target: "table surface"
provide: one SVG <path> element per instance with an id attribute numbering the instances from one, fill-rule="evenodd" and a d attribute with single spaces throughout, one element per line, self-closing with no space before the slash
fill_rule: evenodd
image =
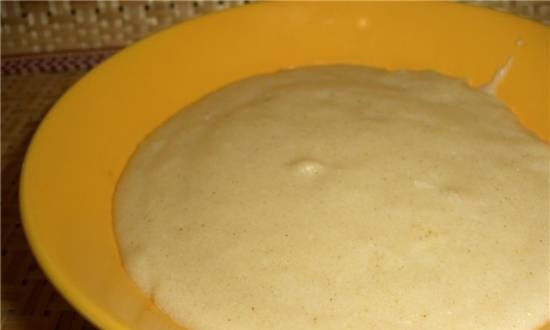
<path id="1" fill-rule="evenodd" d="M 1 328 L 5 330 L 29 330 L 52 329 L 67 330 L 96 329 L 76 312 L 56 291 L 45 277 L 30 251 L 21 226 L 18 204 L 18 187 L 21 164 L 25 151 L 32 136 L 41 119 L 57 99 L 75 82 L 83 75 L 83 71 L 72 72 L 28 74 L 3 74 L 1 91 L 2 109 L 2 119 L 1 123 L 2 135 L 1 153 L 2 161 L 2 178 L 1 195 L 2 199 L 1 218 L 1 274 L 2 278 L 1 295 Z"/>
<path id="2" fill-rule="evenodd" d="M 18 201 L 18 191 L 20 171 L 25 151 L 36 128 L 45 114 L 62 94 L 91 68 L 114 52 L 112 51 L 96 51 L 87 53 L 39 55 L 15 58 L 2 59 L 2 78 L 1 97 L 2 103 L 1 140 L 2 174 L 1 197 L 2 201 L 1 216 L 1 330 L 86 330 L 97 329 L 76 312 L 57 292 L 46 278 L 34 258 L 27 243 L 21 226 Z"/>

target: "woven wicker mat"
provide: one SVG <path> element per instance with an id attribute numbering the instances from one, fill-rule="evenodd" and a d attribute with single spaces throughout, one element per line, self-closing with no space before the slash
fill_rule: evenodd
<path id="1" fill-rule="evenodd" d="M 18 183 L 22 159 L 33 132 L 46 112 L 67 88 L 83 75 L 83 71 L 74 73 L 21 75 L 2 76 L 1 98 L 2 102 L 2 120 L 1 124 L 2 134 L 2 191 L 1 223 L 2 285 L 1 289 L 2 303 L 1 307 L 2 319 L 1 328 L 5 330 L 76 329 L 95 329 L 76 312 L 73 308 L 62 299 L 45 277 L 31 254 L 21 227 L 18 206 Z"/>

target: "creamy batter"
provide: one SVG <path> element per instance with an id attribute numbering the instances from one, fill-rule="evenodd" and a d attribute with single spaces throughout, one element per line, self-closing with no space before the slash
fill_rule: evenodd
<path id="1" fill-rule="evenodd" d="M 157 305 L 179 323 L 192 330 L 436 330 L 529 330 L 541 325 L 548 319 L 549 148 L 522 128 L 511 113 L 492 96 L 469 88 L 462 82 L 429 72 L 390 72 L 354 66 L 329 66 L 298 69 L 250 78 L 222 88 L 180 112 L 146 138 L 134 154 L 122 176 L 115 196 L 114 223 L 123 263 L 132 279 Z"/>

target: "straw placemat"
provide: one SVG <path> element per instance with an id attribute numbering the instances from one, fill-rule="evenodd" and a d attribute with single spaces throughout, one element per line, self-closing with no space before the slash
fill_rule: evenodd
<path id="1" fill-rule="evenodd" d="M 179 22 L 211 12 L 248 3 L 249 0 L 215 1 L 120 1 L 116 0 L 104 1 L 78 1 L 58 0 L 56 1 L 4 1 L 0 2 L 2 17 L 2 49 L 5 54 L 35 53 L 74 50 L 100 49 L 125 46 L 143 37 L 161 29 Z"/>
<path id="2" fill-rule="evenodd" d="M 2 182 L 1 235 L 2 271 L 1 330 L 79 330 L 95 328 L 75 311 L 55 290 L 45 277 L 31 254 L 21 227 L 18 205 L 18 183 L 23 156 L 32 135 L 43 116 L 58 98 L 88 70 L 112 54 L 119 47 L 134 41 L 151 32 L 163 27 L 196 15 L 246 2 L 164 2 L 153 5 L 149 2 L 113 2 L 109 4 L 92 1 L 80 2 L 26 2 L 2 2 L 2 52 L 16 55 L 2 59 L 2 86 L 1 90 L 2 108 Z M 488 3 L 494 7 L 528 16 L 543 22 L 550 22 L 550 2 L 515 2 L 499 1 Z M 84 43 L 74 43 L 75 32 Z M 84 49 L 75 53 L 74 48 Z M 57 53 L 46 54 L 49 50 Z M 149 22 L 142 27 L 144 20 Z"/>
<path id="3" fill-rule="evenodd" d="M 46 112 L 66 89 L 82 76 L 83 72 L 70 72 L 61 74 L 44 74 L 3 76 L 1 93 L 2 105 L 2 120 L 1 124 L 2 134 L 2 183 L 1 232 L 2 274 L 1 302 L 2 322 L 1 326 L 2 330 L 81 329 L 94 329 L 91 325 L 75 312 L 73 308 L 62 299 L 45 277 L 30 252 L 21 226 L 18 205 L 18 183 L 21 165 L 25 150 L 35 129 Z"/>
<path id="4" fill-rule="evenodd" d="M 72 50 L 84 50 L 122 47 L 156 31 L 179 22 L 211 12 L 249 3 L 249 0 L 211 1 L 122 1 L 115 0 L 104 1 L 4 1 L 0 2 L 2 19 L 2 50 L 4 54 L 39 53 Z M 467 1 L 473 4 L 487 6 L 537 20 L 550 25 L 550 4 L 543 1 L 477 1 Z"/>

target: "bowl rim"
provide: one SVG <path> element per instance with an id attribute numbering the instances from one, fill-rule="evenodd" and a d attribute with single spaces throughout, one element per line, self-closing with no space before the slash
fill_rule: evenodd
<path id="1" fill-rule="evenodd" d="M 34 132 L 26 150 L 22 164 L 19 185 L 19 207 L 22 227 L 33 255 L 49 281 L 62 296 L 83 316 L 94 325 L 104 329 L 128 329 L 127 325 L 100 307 L 66 278 L 62 271 L 58 270 L 50 261 L 47 255 L 43 252 L 40 241 L 40 234 L 35 231 L 32 218 L 29 213 L 32 206 L 27 199 L 27 189 L 31 184 L 29 177 L 29 160 L 31 155 L 35 153 L 36 146 L 42 132 L 56 114 L 60 104 L 64 103 L 68 95 L 79 89 L 83 82 L 93 79 L 97 74 L 102 74 L 107 63 L 120 56 L 125 56 L 133 54 L 135 49 L 164 33 L 168 33 L 174 28 L 194 22 L 201 22 L 213 19 L 225 15 L 234 15 L 248 11 L 252 7 L 256 8 L 262 6 L 266 10 L 279 4 L 275 2 L 259 2 L 229 8 L 204 15 L 190 18 L 186 20 L 161 29 L 152 34 L 147 36 L 120 50 L 86 73 L 65 91 L 49 109 Z M 484 11 L 493 15 L 500 15 L 513 16 L 515 20 L 525 21 L 542 26 L 544 25 L 530 19 L 502 12 L 489 8 L 463 3 L 454 3 L 445 2 L 437 4 L 450 10 L 459 7 L 469 7 L 473 10 Z"/>
<path id="2" fill-rule="evenodd" d="M 55 268 L 41 248 L 39 235 L 34 230 L 31 217 L 28 212 L 31 207 L 25 197 L 27 188 L 29 184 L 29 160 L 34 152 L 41 133 L 55 115 L 60 104 L 64 103 L 65 99 L 82 85 L 83 81 L 92 79 L 103 72 L 105 66 L 118 57 L 134 53 L 134 49 L 154 38 L 161 34 L 168 33 L 173 29 L 193 22 L 206 20 L 233 13 L 246 10 L 250 5 L 259 6 L 264 6 L 269 3 L 250 3 L 249 5 L 233 7 L 196 17 L 192 17 L 186 20 L 161 29 L 119 50 L 87 72 L 68 88 L 63 93 L 51 106 L 33 133 L 24 155 L 19 182 L 19 208 L 22 227 L 32 254 L 48 280 L 63 298 L 91 323 L 102 329 L 128 329 L 125 324 L 100 308 L 85 294 L 74 286 L 64 276 L 62 272 Z"/>

